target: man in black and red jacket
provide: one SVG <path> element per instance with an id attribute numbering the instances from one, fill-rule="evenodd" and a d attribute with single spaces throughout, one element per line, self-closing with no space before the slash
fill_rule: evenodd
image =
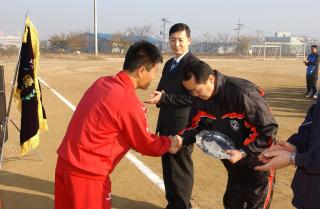
<path id="1" fill-rule="evenodd" d="M 183 77 L 183 84 L 187 90 L 191 92 L 194 97 L 193 106 L 195 114 L 189 127 L 179 132 L 179 136 L 183 139 L 183 144 L 186 145 L 195 142 L 195 135 L 202 130 L 214 130 L 222 133 L 230 137 L 234 142 L 237 149 L 227 151 L 231 157 L 229 160 L 221 160 L 228 172 L 228 180 L 227 187 L 224 197 L 224 205 L 226 209 L 246 208 L 247 209 L 262 209 L 269 208 L 274 182 L 275 173 L 272 171 L 258 171 L 254 170 L 255 166 L 261 164 L 258 159 L 258 155 L 264 150 L 273 144 L 278 127 L 277 123 L 271 113 L 270 108 L 259 87 L 247 80 L 223 75 L 217 71 L 211 69 L 209 65 L 201 61 L 197 61 L 184 68 Z"/>

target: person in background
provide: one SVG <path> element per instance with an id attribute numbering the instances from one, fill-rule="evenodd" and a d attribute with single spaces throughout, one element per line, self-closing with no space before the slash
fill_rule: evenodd
<path id="1" fill-rule="evenodd" d="M 191 42 L 190 29 L 185 23 L 177 23 L 170 28 L 169 33 L 169 42 L 171 50 L 174 56 L 165 63 L 160 81 L 156 90 L 147 103 L 156 104 L 160 109 L 157 125 L 157 132 L 161 136 L 175 135 L 180 130 L 186 126 L 189 120 L 191 106 L 191 96 L 182 84 L 182 74 L 183 68 L 191 62 L 198 59 L 193 55 L 189 49 Z M 169 153 L 162 156 L 162 163 L 164 183 L 165 184 L 166 198 L 168 203 L 165 209 L 190 209 L 192 206 L 190 201 L 192 192 L 194 178 L 193 173 L 193 162 L 191 156 L 193 149 L 193 145 L 189 145 L 183 147 L 177 154 L 173 155 Z"/>
<path id="2" fill-rule="evenodd" d="M 307 91 L 305 96 L 308 98 L 312 98 L 312 97 L 316 99 L 318 98 L 317 87 L 318 74 L 319 66 L 319 55 L 317 51 L 317 45 L 312 45 L 311 48 L 311 52 L 308 56 L 307 60 L 302 62 L 307 66 L 306 73 L 306 75 Z"/>

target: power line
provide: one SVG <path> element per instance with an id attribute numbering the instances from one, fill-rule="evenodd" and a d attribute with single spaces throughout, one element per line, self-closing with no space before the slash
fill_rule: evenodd
<path id="1" fill-rule="evenodd" d="M 163 53 L 165 53 L 166 49 L 166 23 L 171 23 L 167 18 L 163 18 L 161 19 L 163 23 L 163 29 L 162 33 L 163 37 Z"/>
<path id="2" fill-rule="evenodd" d="M 94 0 L 94 29 L 95 39 L 94 37 L 95 41 L 95 55 L 98 55 L 98 44 L 97 29 L 97 4 L 96 0 Z"/>
<path id="3" fill-rule="evenodd" d="M 236 26 L 238 27 L 233 30 L 238 32 L 238 39 L 237 37 L 238 41 L 238 45 L 237 48 L 239 55 L 240 53 L 240 31 L 242 28 L 243 27 L 246 25 L 242 24 L 241 25 L 240 19 L 239 17 L 239 21 L 237 25 Z"/>

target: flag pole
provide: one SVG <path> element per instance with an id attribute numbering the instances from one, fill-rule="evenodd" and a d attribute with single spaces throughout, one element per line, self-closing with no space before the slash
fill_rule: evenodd
<path id="1" fill-rule="evenodd" d="M 17 81 L 17 77 L 20 65 L 20 58 L 22 46 L 22 36 L 21 38 L 21 42 L 18 57 L 16 68 L 13 81 L 11 88 L 11 91 L 8 106 L 5 117 L 3 128 L 3 137 L 1 149 L 0 160 L 0 170 L 2 170 L 3 153 L 4 147 L 4 141 L 7 131 L 8 128 L 7 128 L 9 116 L 10 113 L 12 100 L 14 91 L 15 85 Z M 25 20 L 25 22 L 28 15 L 28 11 L 26 13 Z M 25 29 L 24 27 L 23 32 Z M 24 26 L 25 28 L 25 23 Z"/>

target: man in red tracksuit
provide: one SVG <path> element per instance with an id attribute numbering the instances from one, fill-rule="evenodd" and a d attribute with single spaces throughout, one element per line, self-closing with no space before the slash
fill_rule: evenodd
<path id="1" fill-rule="evenodd" d="M 57 152 L 58 156 L 55 178 L 55 209 L 111 209 L 111 197 L 110 195 L 111 187 L 109 175 L 125 154 L 132 148 L 145 155 L 154 156 L 160 156 L 169 151 L 173 153 L 177 151 L 179 142 L 171 138 L 161 137 L 149 133 L 146 118 L 146 108 L 139 100 L 135 92 L 136 89 L 147 89 L 150 83 L 154 78 L 159 64 L 162 60 L 162 56 L 155 46 L 147 42 L 137 42 L 129 48 L 125 58 L 123 70 L 114 76 L 108 76 L 99 78 L 86 92 L 78 105 L 70 122 L 63 140 Z"/>

